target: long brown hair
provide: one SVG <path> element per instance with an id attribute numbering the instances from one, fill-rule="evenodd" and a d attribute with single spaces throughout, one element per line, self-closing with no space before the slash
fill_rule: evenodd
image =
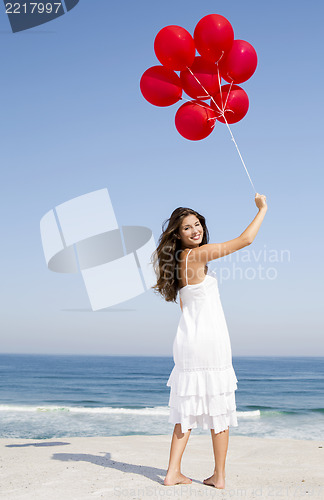
<path id="1" fill-rule="evenodd" d="M 179 289 L 178 270 L 179 260 L 179 256 L 181 252 L 181 239 L 178 237 L 181 224 L 184 218 L 189 215 L 195 215 L 200 222 L 203 228 L 203 236 L 202 241 L 199 246 L 207 244 L 209 240 L 209 233 L 206 224 L 205 217 L 194 210 L 189 208 L 177 207 L 172 213 L 169 219 L 165 220 L 162 225 L 162 233 L 158 241 L 158 246 L 152 255 L 151 260 L 157 279 L 157 284 L 152 287 L 155 292 L 162 295 L 165 300 L 169 302 L 176 302 L 177 293 Z"/>

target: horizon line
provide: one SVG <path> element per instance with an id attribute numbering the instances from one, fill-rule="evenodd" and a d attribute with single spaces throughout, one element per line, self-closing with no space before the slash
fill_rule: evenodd
<path id="1" fill-rule="evenodd" d="M 44 356 L 71 356 L 78 357 L 76 356 L 91 357 L 145 357 L 168 358 L 173 358 L 173 354 L 169 355 L 139 354 L 112 354 L 74 353 L 43 353 L 9 352 L 0 352 L 0 356 L 3 355 L 9 355 Z M 240 355 L 233 355 L 232 357 L 233 359 L 238 358 L 248 357 L 261 358 L 324 358 L 324 355 L 279 355 L 245 354 Z"/>

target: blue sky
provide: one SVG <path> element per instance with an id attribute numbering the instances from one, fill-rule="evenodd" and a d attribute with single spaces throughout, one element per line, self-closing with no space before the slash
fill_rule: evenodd
<path id="1" fill-rule="evenodd" d="M 2 214 L 2 277 L 1 352 L 172 355 L 172 345 L 180 315 L 179 305 L 165 302 L 151 291 L 110 309 L 92 313 L 81 276 L 53 273 L 47 269 L 40 240 L 39 221 L 46 212 L 62 202 L 101 188 L 108 189 L 119 225 L 143 225 L 151 228 L 157 241 L 164 221 L 177 206 L 189 206 L 205 215 L 212 242 L 226 241 L 239 235 L 257 214 L 253 191 L 225 126 L 217 122 L 214 132 L 204 141 L 191 142 L 182 138 L 175 129 L 174 116 L 179 104 L 165 109 L 154 107 L 144 100 L 139 90 L 139 78 L 147 68 L 158 63 L 153 50 L 154 37 L 161 28 L 170 24 L 181 25 L 192 33 L 197 22 L 206 14 L 217 13 L 226 17 L 234 27 L 235 37 L 251 42 L 258 53 L 259 63 L 253 78 L 241 85 L 249 95 L 250 108 L 246 118 L 231 127 L 257 191 L 267 195 L 269 209 L 261 229 L 243 262 L 243 253 L 238 252 L 228 261 L 221 259 L 209 265 L 218 273 L 221 298 L 231 337 L 233 355 L 324 355 L 322 300 L 323 296 L 323 210 L 322 206 L 323 166 L 322 140 L 323 86 L 323 7 L 321 2 L 202 1 L 122 2 L 81 0 L 75 8 L 60 18 L 37 28 L 13 35 L 3 8 L 0 12 L 0 38 L 2 42 L 1 114 Z M 274 278 L 264 278 L 256 271 L 259 265 Z M 242 269 L 243 277 L 236 273 L 234 263 Z"/>

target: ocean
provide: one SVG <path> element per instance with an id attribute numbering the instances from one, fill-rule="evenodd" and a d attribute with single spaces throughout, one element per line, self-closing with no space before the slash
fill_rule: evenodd
<path id="1" fill-rule="evenodd" d="M 39 355 L 0 354 L 0 438 L 19 438 L 42 439 L 78 436 L 111 436 L 141 434 L 146 435 L 172 434 L 173 425 L 168 423 L 169 410 L 168 403 L 170 390 L 166 383 L 174 364 L 172 357 Z M 324 357 L 233 357 L 233 365 L 238 381 L 236 400 L 238 415 L 238 428 L 230 428 L 230 435 L 252 436 L 266 438 L 288 438 L 312 440 L 324 440 Z M 192 429 L 192 434 L 210 434 L 210 430 Z"/>

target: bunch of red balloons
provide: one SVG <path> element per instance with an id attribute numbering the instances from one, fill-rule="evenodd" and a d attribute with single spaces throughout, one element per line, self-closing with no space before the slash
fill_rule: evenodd
<path id="1" fill-rule="evenodd" d="M 154 44 L 155 53 L 161 65 L 151 67 L 145 71 L 141 78 L 140 89 L 145 99 L 152 104 L 158 106 L 169 106 L 183 99 L 183 91 L 191 98 L 178 109 L 175 116 L 175 124 L 178 131 L 183 137 L 192 140 L 200 140 L 208 136 L 214 128 L 216 120 L 226 124 L 239 122 L 246 115 L 249 105 L 249 100 L 245 91 L 238 85 L 248 80 L 256 70 L 257 64 L 257 53 L 251 44 L 243 40 L 234 40 L 234 31 L 229 21 L 223 16 L 216 14 L 211 14 L 202 18 L 195 27 L 193 38 L 186 29 L 176 25 L 167 26 L 160 30 L 155 39 Z M 229 83 L 222 86 L 221 79 Z M 196 56 L 196 50 L 201 54 Z M 209 104 L 205 101 L 211 100 Z"/>

